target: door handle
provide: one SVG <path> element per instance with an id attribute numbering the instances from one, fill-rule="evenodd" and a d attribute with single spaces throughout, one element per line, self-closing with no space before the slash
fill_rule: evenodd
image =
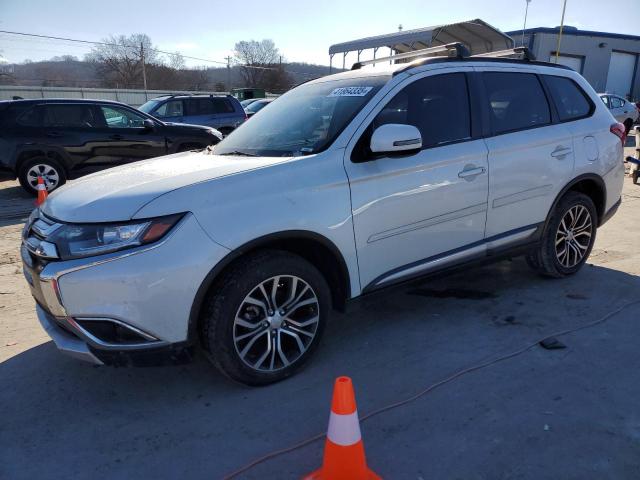
<path id="1" fill-rule="evenodd" d="M 123 136 L 118 134 L 113 134 L 115 135 L 112 135 L 108 138 L 115 140 L 122 140 L 124 138 Z"/>
<path id="2" fill-rule="evenodd" d="M 54 138 L 58 138 L 62 136 L 63 135 L 58 132 L 50 132 L 46 134 L 47 137 Z"/>
<path id="3" fill-rule="evenodd" d="M 486 172 L 485 167 L 476 167 L 472 165 L 469 166 L 465 166 L 465 168 L 457 174 L 459 178 L 464 178 L 469 180 L 473 180 L 477 176 Z"/>
<path id="4" fill-rule="evenodd" d="M 550 155 L 555 158 L 557 158 L 561 160 L 563 159 L 572 152 L 572 149 L 567 147 L 559 146 L 552 151 Z"/>

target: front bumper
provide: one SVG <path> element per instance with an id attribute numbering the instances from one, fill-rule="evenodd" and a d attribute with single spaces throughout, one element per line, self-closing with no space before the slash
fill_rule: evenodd
<path id="1" fill-rule="evenodd" d="M 64 329 L 59 325 L 52 315 L 48 313 L 38 304 L 36 304 L 36 311 L 38 319 L 44 329 L 51 338 L 60 351 L 74 358 L 98 365 L 102 365 L 104 363 L 93 354 L 86 343 Z"/>
<path id="2" fill-rule="evenodd" d="M 24 247 L 22 251 L 24 273 L 37 304 L 37 313 L 41 323 L 60 350 L 74 357 L 96 364 L 110 363 L 131 364 L 133 359 L 144 357 L 148 359 L 158 353 L 166 357 L 183 358 L 185 349 L 193 340 L 188 337 L 190 313 L 196 293 L 208 273 L 229 251 L 214 243 L 205 233 L 190 213 L 165 237 L 155 244 L 96 257 L 67 261 L 41 262 Z"/>

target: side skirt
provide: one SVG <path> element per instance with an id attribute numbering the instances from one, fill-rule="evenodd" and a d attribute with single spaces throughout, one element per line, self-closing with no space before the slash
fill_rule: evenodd
<path id="1" fill-rule="evenodd" d="M 361 296 L 383 289 L 407 283 L 418 279 L 423 280 L 427 278 L 438 277 L 454 273 L 472 266 L 492 263 L 502 259 L 526 254 L 537 246 L 542 234 L 544 223 L 539 223 L 514 230 L 459 248 L 397 268 L 378 277 L 368 284 L 363 290 Z"/>

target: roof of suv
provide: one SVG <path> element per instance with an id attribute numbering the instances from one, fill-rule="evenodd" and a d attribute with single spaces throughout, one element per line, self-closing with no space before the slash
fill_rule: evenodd
<path id="1" fill-rule="evenodd" d="M 166 95 L 161 95 L 152 99 L 153 100 L 165 99 L 174 98 L 236 98 L 231 95 L 225 94 L 168 94 Z"/>
<path id="2" fill-rule="evenodd" d="M 38 99 L 30 99 L 8 100 L 0 100 L 0 103 L 11 104 L 24 104 L 39 103 L 37 104 L 46 103 L 90 103 L 111 104 L 121 106 L 129 106 L 121 102 L 113 101 L 109 100 L 93 99 L 62 98 L 40 98 Z"/>

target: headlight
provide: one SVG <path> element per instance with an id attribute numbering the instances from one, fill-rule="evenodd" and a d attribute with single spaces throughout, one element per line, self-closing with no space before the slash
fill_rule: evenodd
<path id="1" fill-rule="evenodd" d="M 182 218 L 183 214 L 177 214 L 153 219 L 123 223 L 97 224 L 66 224 L 54 232 L 46 241 L 56 244 L 60 259 L 65 260 L 99 255 L 151 243 L 160 239 Z"/>

